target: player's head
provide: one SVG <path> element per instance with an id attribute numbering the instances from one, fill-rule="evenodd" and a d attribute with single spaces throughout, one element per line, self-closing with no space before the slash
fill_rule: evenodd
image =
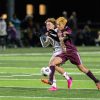
<path id="1" fill-rule="evenodd" d="M 56 24 L 56 20 L 53 18 L 48 18 L 45 22 L 47 30 L 54 29 Z"/>
<path id="2" fill-rule="evenodd" d="M 59 30 L 63 30 L 65 27 L 67 23 L 67 19 L 64 17 L 60 17 L 56 19 L 56 23 L 57 27 Z"/>

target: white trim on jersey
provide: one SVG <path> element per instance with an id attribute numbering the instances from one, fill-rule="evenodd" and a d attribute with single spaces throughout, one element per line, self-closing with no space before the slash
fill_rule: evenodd
<path id="1" fill-rule="evenodd" d="M 53 50 L 53 54 L 57 54 L 55 53 L 59 52 L 57 53 L 62 52 L 62 49 L 59 42 L 55 40 L 49 36 L 44 35 L 40 37 L 40 41 L 42 45 L 42 47 L 46 47 L 50 45 L 51 44 L 53 48 L 54 52 Z M 57 28 L 53 31 L 57 32 Z M 53 36 L 58 36 L 54 34 L 53 34 Z"/>
<path id="2" fill-rule="evenodd" d="M 47 36 L 40 36 L 40 40 L 42 47 L 48 47 L 46 46 L 50 45 L 49 38 L 48 40 Z"/>
<path id="3" fill-rule="evenodd" d="M 77 53 L 77 54 L 79 58 L 81 65 L 82 63 L 82 61 L 78 52 Z"/>

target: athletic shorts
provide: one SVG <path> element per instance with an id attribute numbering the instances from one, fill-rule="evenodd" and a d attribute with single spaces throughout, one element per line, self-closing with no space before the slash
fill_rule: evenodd
<path id="1" fill-rule="evenodd" d="M 72 64 L 78 65 L 82 64 L 82 63 L 79 53 L 76 51 L 77 52 L 73 51 L 75 52 L 66 53 L 62 53 L 56 56 L 56 57 L 60 57 L 62 59 L 62 63 L 60 64 L 64 64 L 68 59 Z"/>

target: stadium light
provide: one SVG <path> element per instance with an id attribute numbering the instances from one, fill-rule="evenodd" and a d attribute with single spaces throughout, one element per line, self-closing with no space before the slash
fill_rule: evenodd
<path id="1" fill-rule="evenodd" d="M 39 14 L 41 15 L 45 15 L 46 13 L 46 5 L 44 4 L 40 4 L 39 7 Z"/>
<path id="2" fill-rule="evenodd" d="M 31 15 L 32 16 L 34 12 L 34 6 L 31 4 L 27 4 L 26 7 L 26 13 L 27 15 Z"/>

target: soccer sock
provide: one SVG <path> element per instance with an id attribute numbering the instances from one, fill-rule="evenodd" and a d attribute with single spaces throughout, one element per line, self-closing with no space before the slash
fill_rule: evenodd
<path id="1" fill-rule="evenodd" d="M 56 80 L 53 80 L 53 82 L 52 87 L 56 87 Z"/>
<path id="2" fill-rule="evenodd" d="M 91 71 L 88 71 L 88 73 L 86 73 L 88 77 L 89 77 L 96 83 L 100 81 L 97 79 L 96 78 Z"/>
<path id="3" fill-rule="evenodd" d="M 55 71 L 55 66 L 50 66 L 51 72 L 51 73 L 49 77 L 49 81 L 53 83 L 53 79 Z"/>
<path id="4" fill-rule="evenodd" d="M 70 79 L 70 78 L 67 73 L 68 72 L 64 72 L 63 75 L 67 81 L 68 80 Z"/>

